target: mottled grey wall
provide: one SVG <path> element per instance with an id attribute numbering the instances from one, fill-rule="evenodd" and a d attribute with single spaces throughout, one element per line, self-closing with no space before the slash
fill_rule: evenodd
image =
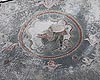
<path id="1" fill-rule="evenodd" d="M 34 13 L 38 11 L 46 10 L 48 8 L 45 8 L 42 4 L 41 6 L 35 5 L 35 2 L 42 1 L 44 0 L 14 0 L 9 2 L 3 3 L 1 3 L 0 10 L 0 80 L 100 80 L 100 38 L 100 0 L 65 0 L 60 4 L 56 5 L 51 8 L 51 10 L 58 10 L 63 11 L 70 14 L 75 17 L 80 24 L 81 25 L 83 26 L 84 34 L 84 39 L 87 38 L 88 34 L 91 35 L 95 35 L 96 39 L 96 44 L 93 46 L 92 47 L 90 46 L 85 49 L 85 51 L 81 52 L 84 57 L 91 57 L 91 54 L 95 54 L 93 63 L 90 64 L 92 65 L 88 65 L 88 66 L 80 62 L 74 67 L 70 68 L 66 67 L 66 65 L 62 67 L 50 72 L 47 70 L 43 68 L 45 64 L 46 61 L 41 59 L 35 58 L 33 56 L 29 56 L 26 54 L 28 53 L 23 50 L 22 49 L 18 43 L 18 33 L 22 25 L 31 18 Z M 10 46 L 14 48 L 11 50 L 4 50 Z"/>

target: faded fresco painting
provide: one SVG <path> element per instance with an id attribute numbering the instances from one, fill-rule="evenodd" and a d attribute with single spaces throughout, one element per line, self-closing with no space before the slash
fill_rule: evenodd
<path id="1" fill-rule="evenodd" d="M 100 80 L 100 1 L 98 0 L 0 0 L 0 80 Z"/>

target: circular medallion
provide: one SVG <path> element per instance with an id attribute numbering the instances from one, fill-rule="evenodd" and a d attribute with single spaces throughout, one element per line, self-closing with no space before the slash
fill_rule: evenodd
<path id="1" fill-rule="evenodd" d="M 36 56 L 40 58 L 49 59 L 55 59 L 64 57 L 69 55 L 78 49 L 82 41 L 83 37 L 82 27 L 79 24 L 72 16 L 67 14 L 63 12 L 50 10 L 49 11 L 45 11 L 39 12 L 33 15 L 33 17 L 27 22 L 23 25 L 19 32 L 18 39 L 19 37 L 19 42 L 22 48 L 30 54 Z"/>

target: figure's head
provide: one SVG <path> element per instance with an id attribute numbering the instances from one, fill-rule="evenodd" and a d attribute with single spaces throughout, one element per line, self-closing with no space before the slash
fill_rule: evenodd
<path id="1" fill-rule="evenodd" d="M 65 30 L 65 27 L 63 25 L 53 24 L 50 26 L 50 28 L 53 32 L 57 33 L 61 32 Z"/>
<path id="2" fill-rule="evenodd" d="M 59 20 L 57 24 L 59 25 L 63 25 L 64 26 L 68 24 L 66 20 L 62 19 L 63 20 Z"/>

